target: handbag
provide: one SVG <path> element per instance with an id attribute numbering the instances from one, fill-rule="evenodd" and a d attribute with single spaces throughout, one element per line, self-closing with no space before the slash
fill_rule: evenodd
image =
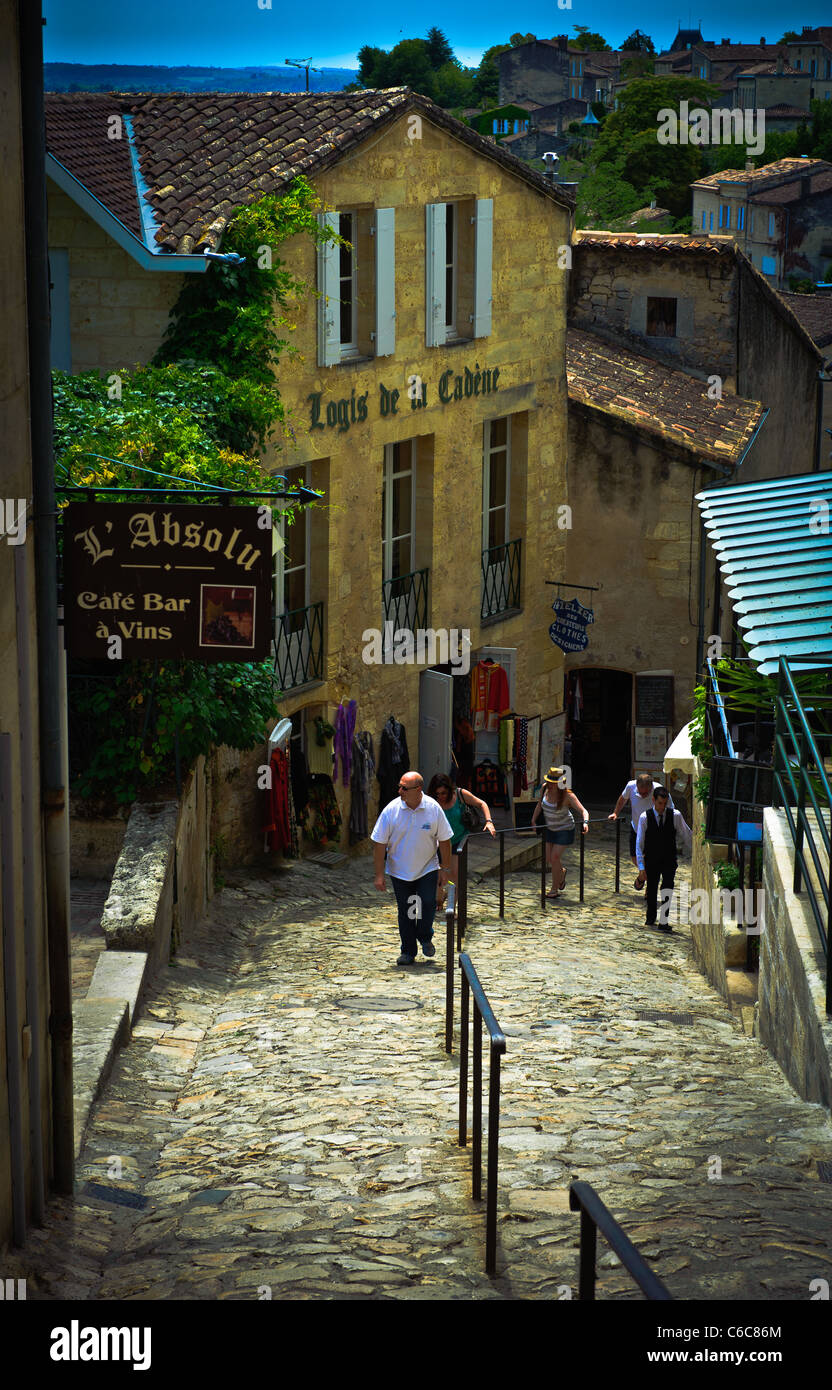
<path id="1" fill-rule="evenodd" d="M 460 819 L 463 829 L 467 832 L 473 832 L 482 829 L 479 811 L 464 800 L 462 790 L 458 788 L 457 793 L 460 809 Z"/>

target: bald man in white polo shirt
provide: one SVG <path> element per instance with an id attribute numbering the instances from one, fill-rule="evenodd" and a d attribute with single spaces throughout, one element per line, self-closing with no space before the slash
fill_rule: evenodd
<path id="1" fill-rule="evenodd" d="M 403 776 L 399 785 L 400 796 L 389 803 L 381 813 L 373 829 L 375 888 L 385 892 L 385 860 L 397 900 L 399 927 L 402 950 L 396 964 L 409 965 L 414 963 L 419 943 L 425 957 L 435 956 L 435 947 L 432 941 L 438 884 L 447 882 L 450 871 L 450 847 L 454 832 L 437 801 L 423 793 L 423 780 L 419 773 L 411 770 Z"/>

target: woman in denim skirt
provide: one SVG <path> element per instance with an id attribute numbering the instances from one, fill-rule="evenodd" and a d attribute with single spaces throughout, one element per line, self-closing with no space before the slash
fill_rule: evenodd
<path id="1" fill-rule="evenodd" d="M 567 787 L 565 767 L 551 766 L 544 779 L 544 789 L 530 820 L 534 827 L 542 810 L 545 822 L 546 857 L 552 873 L 552 886 L 547 898 L 554 899 L 558 897 L 566 882 L 566 870 L 561 861 L 564 848 L 574 843 L 575 833 L 575 820 L 573 809 L 582 816 L 582 834 L 588 831 L 589 815 L 572 790 Z"/>

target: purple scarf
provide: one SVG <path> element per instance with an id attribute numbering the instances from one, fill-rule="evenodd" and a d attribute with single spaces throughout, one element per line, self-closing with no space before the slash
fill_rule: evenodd
<path id="1" fill-rule="evenodd" d="M 333 782 L 337 781 L 337 771 L 339 754 L 341 759 L 342 786 L 349 786 L 351 772 L 352 748 L 357 712 L 357 702 L 353 699 L 346 708 L 340 702 L 335 718 Z"/>

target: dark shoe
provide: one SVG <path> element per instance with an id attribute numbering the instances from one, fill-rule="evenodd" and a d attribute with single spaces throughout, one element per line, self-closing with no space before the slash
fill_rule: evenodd
<path id="1" fill-rule="evenodd" d="M 665 925 L 659 924 L 658 929 L 666 933 L 672 933 L 673 929 L 671 925 L 667 924 Z"/>
<path id="2" fill-rule="evenodd" d="M 397 960 L 397 965 L 409 965 L 415 963 L 415 956 L 402 953 Z"/>
<path id="3" fill-rule="evenodd" d="M 648 927 L 655 927 L 656 923 L 655 919 L 651 920 L 646 918 L 645 925 Z"/>
<path id="4" fill-rule="evenodd" d="M 421 943 L 422 954 L 426 957 L 433 957 L 437 952 L 432 940 Z"/>

